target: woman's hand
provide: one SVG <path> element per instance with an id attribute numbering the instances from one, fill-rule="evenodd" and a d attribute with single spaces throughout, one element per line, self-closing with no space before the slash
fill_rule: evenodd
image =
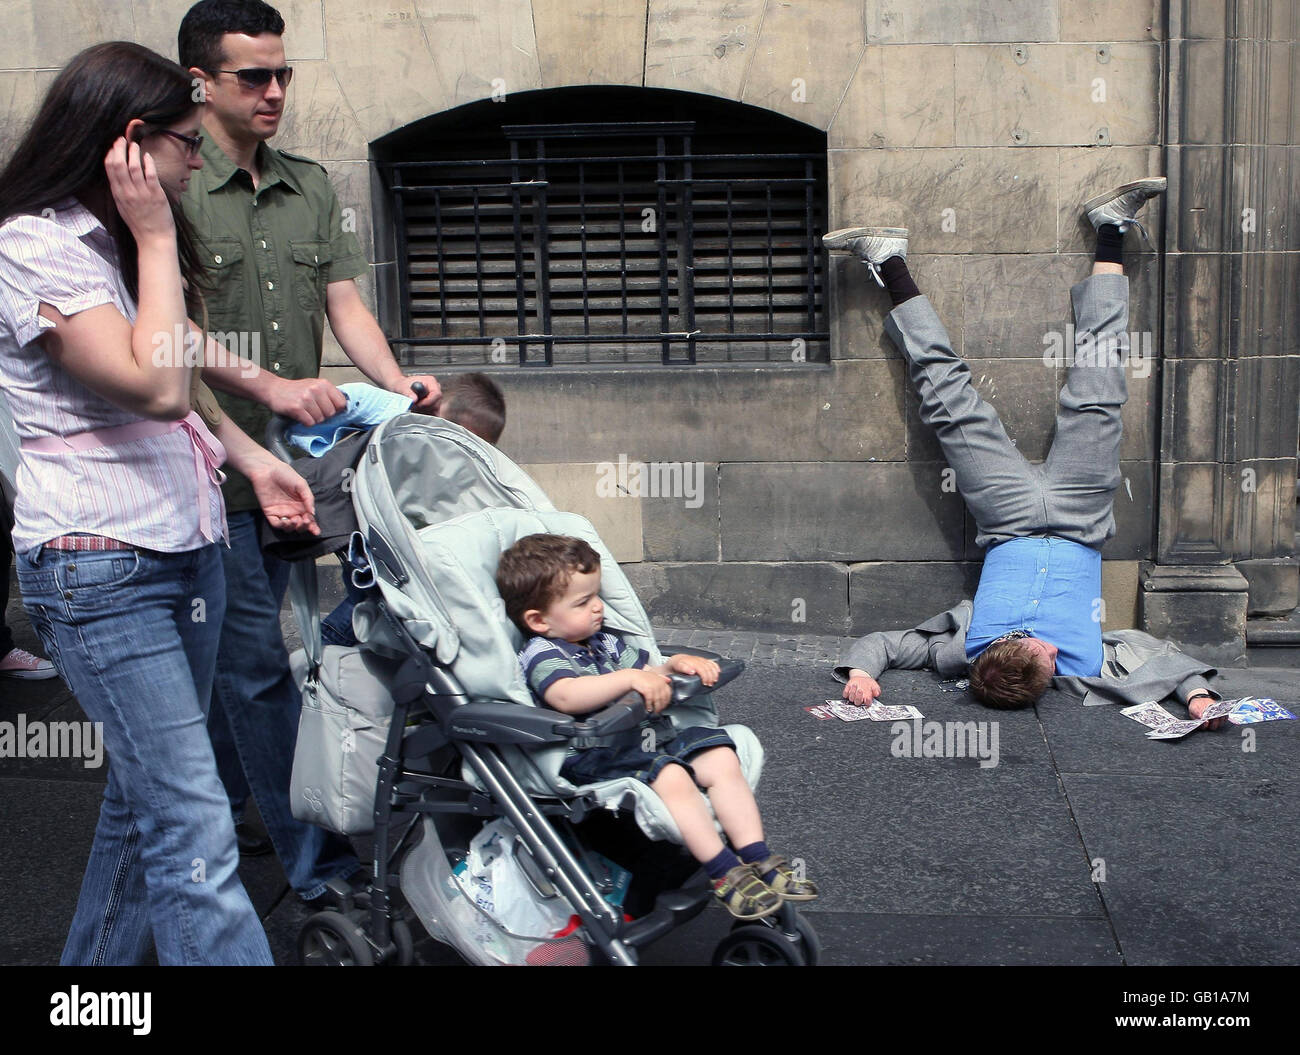
<path id="1" fill-rule="evenodd" d="M 125 137 L 118 137 L 104 159 L 110 189 L 118 211 L 139 245 L 148 242 L 175 238 L 175 222 L 166 194 L 158 178 L 154 161 L 137 142 L 131 142 Z"/>
<path id="2" fill-rule="evenodd" d="M 320 530 L 314 518 L 314 498 L 306 482 L 289 464 L 269 458 L 246 472 L 262 510 L 271 525 L 279 530 L 320 535 Z"/>

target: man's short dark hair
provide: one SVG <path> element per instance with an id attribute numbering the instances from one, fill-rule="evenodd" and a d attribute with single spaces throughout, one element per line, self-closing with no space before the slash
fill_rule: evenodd
<path id="1" fill-rule="evenodd" d="M 506 408 L 504 396 L 498 385 L 486 373 L 474 372 L 453 376 L 442 384 L 442 395 L 438 410 L 440 416 L 457 424 L 494 445 L 498 442 L 506 424 Z"/>
<path id="2" fill-rule="evenodd" d="M 969 673 L 969 687 L 976 699 L 992 708 L 1012 710 L 1030 707 L 1043 695 L 1052 679 L 1052 671 L 1039 652 L 1026 645 L 1026 638 L 997 641 L 989 646 L 971 665 Z"/>
<path id="3" fill-rule="evenodd" d="M 233 33 L 255 36 L 265 33 L 283 36 L 285 22 L 277 10 L 261 0 L 200 0 L 183 16 L 178 35 L 178 51 L 180 64 L 187 69 L 195 67 L 209 72 L 224 66 L 225 58 L 221 45 L 224 34 Z"/>
<path id="4" fill-rule="evenodd" d="M 539 533 L 524 537 L 503 552 L 497 570 L 496 581 L 508 615 L 526 638 L 534 633 L 523 621 L 523 613 L 533 609 L 544 611 L 557 599 L 562 596 L 575 572 L 589 573 L 600 569 L 600 557 L 586 541 L 573 537 Z"/>

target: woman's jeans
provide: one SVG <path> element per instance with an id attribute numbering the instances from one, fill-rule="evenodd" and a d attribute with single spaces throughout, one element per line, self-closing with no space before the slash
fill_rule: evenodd
<path id="1" fill-rule="evenodd" d="M 145 959 L 151 936 L 161 964 L 271 964 L 266 936 L 237 873 L 238 857 L 229 805 L 218 777 L 205 723 L 225 602 L 225 580 L 217 544 L 179 553 L 144 551 L 58 551 L 39 546 L 15 557 L 25 607 L 47 652 L 90 720 L 101 724 L 110 763 L 106 791 L 75 914 L 61 959 L 64 965 L 133 964 Z"/>

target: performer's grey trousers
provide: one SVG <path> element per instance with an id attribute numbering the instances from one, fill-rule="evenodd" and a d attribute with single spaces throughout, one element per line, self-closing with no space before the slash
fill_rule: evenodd
<path id="1" fill-rule="evenodd" d="M 1114 533 L 1113 497 L 1120 480 L 1121 413 L 1127 394 L 1124 358 L 1114 352 L 1128 325 L 1128 279 L 1121 275 L 1094 275 L 1071 288 L 1076 324 L 1075 360 L 1061 389 L 1054 440 L 1043 465 L 1031 465 L 1010 441 L 995 410 L 973 388 L 968 365 L 951 348 L 950 339 L 927 297 L 914 297 L 895 308 L 886 319 L 886 331 L 907 359 L 912 380 L 921 398 L 921 418 L 934 429 L 961 494 L 978 525 L 977 544 L 984 547 L 1018 537 L 1054 534 L 1097 549 Z M 1045 370 L 1043 358 L 1023 359 L 1023 370 Z"/>

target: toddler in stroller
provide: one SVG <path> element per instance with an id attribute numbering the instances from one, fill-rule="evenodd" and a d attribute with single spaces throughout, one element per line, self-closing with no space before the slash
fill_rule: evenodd
<path id="1" fill-rule="evenodd" d="M 664 801 L 688 849 L 711 877 L 716 894 L 738 920 L 758 919 L 778 911 L 783 900 L 806 901 L 817 898 L 817 886 L 797 873 L 785 857 L 771 854 L 764 840 L 759 811 L 728 733 L 699 725 L 678 731 L 661 717 L 607 738 L 605 742 L 574 745 L 559 774 L 576 785 L 629 775 L 645 783 Z M 581 539 L 541 534 L 523 537 L 503 554 L 495 577 L 509 616 L 522 633 L 533 635 L 519 655 L 528 686 L 538 699 L 562 713 L 581 715 L 598 710 L 632 691 L 640 694 L 651 714 L 659 715 L 673 702 L 669 674 L 696 675 L 706 687 L 716 683 L 721 669 L 715 661 L 686 653 L 671 656 L 661 667 L 650 668 L 648 654 L 603 629 L 604 605 L 600 598 L 601 564 L 597 552 Z M 722 843 L 700 790 L 705 791 L 734 850 Z"/>
<path id="2" fill-rule="evenodd" d="M 473 964 L 603 961 L 634 965 L 642 949 L 716 901 L 706 873 L 680 847 L 685 835 L 662 799 L 634 775 L 562 773 L 572 745 L 598 745 L 640 727 L 648 709 L 640 695 L 567 715 L 536 703 L 516 656 L 525 641 L 506 613 L 495 579 L 501 554 L 527 535 L 558 535 L 581 538 L 599 558 L 604 626 L 653 665 L 663 664 L 645 613 L 616 561 L 584 518 L 556 511 L 535 483 L 500 452 L 451 422 L 404 414 L 375 428 L 357 465 L 352 494 L 359 530 L 353 545 L 367 560 L 375 584 L 353 614 L 358 646 L 321 645 L 311 561 L 290 580 L 305 647 L 292 658 L 304 701 L 291 796 L 297 816 L 348 834 L 373 833 L 373 881 L 366 896 L 308 919 L 299 938 L 300 956 L 308 963 L 409 962 L 412 919 Z M 671 673 L 672 707 L 661 714 L 678 732 L 698 727 L 727 735 L 748 786 L 757 785 L 763 751 L 750 729 L 720 724 L 709 692 L 737 675 L 744 664 L 705 654 L 693 674 Z M 715 950 L 714 963 L 815 963 L 817 937 L 788 895 L 769 916 L 736 925 Z M 474 873 L 475 851 L 486 825 L 495 828 L 496 872 L 505 864 L 513 879 L 493 873 L 493 899 L 507 889 L 513 901 L 502 906 L 483 896 L 487 875 Z M 518 907 L 551 922 L 545 929 L 510 929 Z"/>

